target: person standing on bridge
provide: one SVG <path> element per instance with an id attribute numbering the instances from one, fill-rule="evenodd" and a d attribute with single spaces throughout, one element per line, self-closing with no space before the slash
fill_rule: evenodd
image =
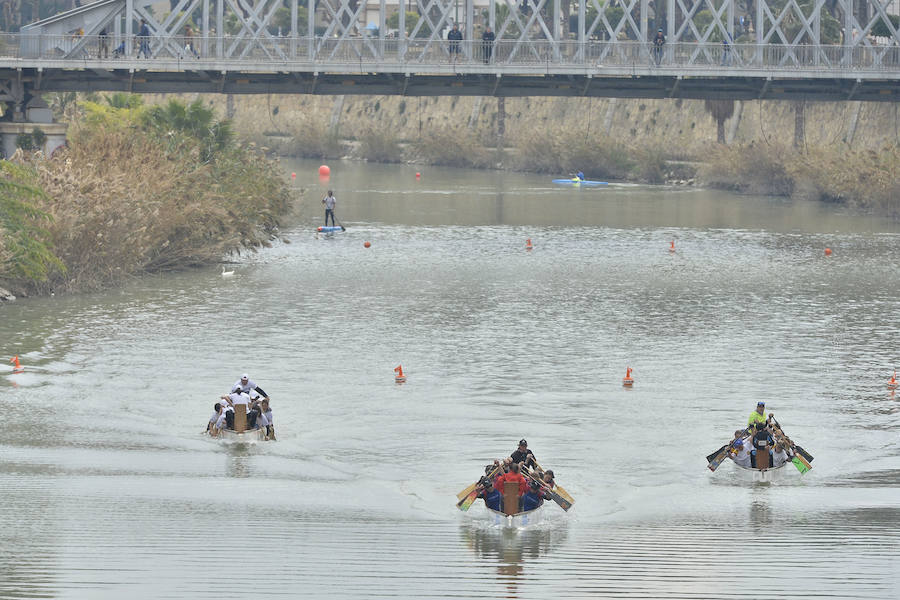
<path id="1" fill-rule="evenodd" d="M 731 53 L 730 34 L 726 31 L 722 40 L 723 46 L 723 51 L 721 61 L 721 66 L 730 66 L 732 58 Z"/>
<path id="2" fill-rule="evenodd" d="M 493 46 L 495 39 L 495 35 L 490 26 L 488 25 L 482 35 L 483 44 L 482 47 L 484 64 L 489 64 L 491 61 Z"/>
<path id="3" fill-rule="evenodd" d="M 150 31 L 146 21 L 142 18 L 140 21 L 140 25 L 138 34 L 139 48 L 137 58 L 140 59 L 143 53 L 144 58 L 150 59 L 150 46 L 149 41 L 150 35 Z"/>
<path id="4" fill-rule="evenodd" d="M 194 33 L 190 25 L 185 25 L 185 32 L 184 36 L 185 40 L 185 44 L 184 48 L 186 52 L 190 52 L 195 58 L 199 59 L 199 54 L 196 49 L 194 45 Z"/>
<path id="5" fill-rule="evenodd" d="M 105 25 L 100 31 L 98 35 L 98 59 L 109 58 L 109 54 L 108 33 Z"/>
<path id="6" fill-rule="evenodd" d="M 657 32 L 656 36 L 653 41 L 653 50 L 655 62 L 658 67 L 661 62 L 663 53 L 663 49 L 666 39 L 664 34 L 662 28 L 659 28 Z"/>
<path id="7" fill-rule="evenodd" d="M 459 29 L 458 24 L 454 24 L 452 30 L 446 35 L 449 42 L 450 61 L 454 63 L 457 62 L 460 49 L 460 42 L 463 38 L 462 32 Z"/>
<path id="8" fill-rule="evenodd" d="M 328 190 L 327 194 L 322 200 L 322 202 L 325 206 L 325 224 L 326 228 L 328 225 L 329 215 L 330 217 L 332 226 L 335 226 L 334 213 L 334 208 L 336 203 L 336 199 L 333 194 L 333 190 Z"/>

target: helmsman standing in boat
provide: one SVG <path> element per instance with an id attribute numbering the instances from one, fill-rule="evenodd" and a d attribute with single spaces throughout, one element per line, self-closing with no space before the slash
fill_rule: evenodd
<path id="1" fill-rule="evenodd" d="M 249 394 L 252 390 L 256 392 L 265 399 L 269 399 L 269 396 L 256 383 L 249 379 L 249 377 L 246 373 L 241 375 L 241 378 L 231 387 L 231 393 L 237 392 Z"/>

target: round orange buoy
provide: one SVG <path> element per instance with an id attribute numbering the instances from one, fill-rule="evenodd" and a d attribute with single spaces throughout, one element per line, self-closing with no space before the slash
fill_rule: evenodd
<path id="1" fill-rule="evenodd" d="M 417 178 L 415 179 L 420 179 L 421 176 L 420 172 L 416 172 L 415 176 Z"/>
<path id="2" fill-rule="evenodd" d="M 669 251 L 670 253 L 674 253 L 675 251 L 674 241 L 675 240 L 671 241 Z"/>
<path id="3" fill-rule="evenodd" d="M 292 172 L 291 175 L 291 179 L 294 180 L 296 179 L 296 172 Z"/>
<path id="4" fill-rule="evenodd" d="M 892 376 L 887 385 L 888 389 L 896 389 L 900 386 L 900 382 L 897 381 L 896 376 L 896 372 L 895 370 Z"/>
<path id="5" fill-rule="evenodd" d="M 530 238 L 529 237 L 526 241 L 526 245 L 525 249 L 528 250 L 532 250 L 533 248 L 532 242 Z"/>
<path id="6" fill-rule="evenodd" d="M 398 365 L 393 371 L 398 374 L 395 377 L 395 382 L 399 383 L 403 383 L 407 380 L 404 374 L 403 375 L 402 365 Z"/>
<path id="7" fill-rule="evenodd" d="M 626 371 L 626 375 L 623 379 L 623 386 L 627 387 L 631 387 L 634 383 L 632 376 L 631 378 L 632 368 L 627 366 Z"/>
<path id="8" fill-rule="evenodd" d="M 322 176 L 329 176 L 330 174 L 330 168 L 326 165 L 321 165 L 318 170 L 319 175 Z"/>
<path id="9" fill-rule="evenodd" d="M 364 242 L 364 248 L 369 248 L 371 245 L 372 244 L 368 241 Z"/>
<path id="10" fill-rule="evenodd" d="M 826 256 L 831 256 L 832 252 L 833 251 L 829 248 L 825 248 L 825 252 L 824 250 Z"/>
<path id="11" fill-rule="evenodd" d="M 15 355 L 9 362 L 14 363 L 13 373 L 20 373 L 24 371 L 24 367 L 21 366 L 18 355 Z"/>

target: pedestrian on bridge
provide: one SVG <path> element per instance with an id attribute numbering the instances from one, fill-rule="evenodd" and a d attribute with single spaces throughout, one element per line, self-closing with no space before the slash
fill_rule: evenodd
<path id="1" fill-rule="evenodd" d="M 487 26 L 482 35 L 483 45 L 482 43 L 483 60 L 486 65 L 491 62 L 493 46 L 495 39 L 495 35 L 490 26 Z"/>
<path id="2" fill-rule="evenodd" d="M 109 52 L 108 33 L 106 27 L 103 27 L 100 31 L 98 35 L 98 59 L 109 58 Z"/>
<path id="3" fill-rule="evenodd" d="M 732 60 L 731 51 L 730 36 L 727 30 L 724 35 L 722 43 L 723 45 L 723 51 L 721 61 L 721 66 L 729 66 Z"/>
<path id="4" fill-rule="evenodd" d="M 140 60 L 142 53 L 144 58 L 150 59 L 150 46 L 149 42 L 150 34 L 150 30 L 144 18 L 140 19 L 140 26 L 138 34 L 139 46 L 139 50 L 137 56 Z"/>
<path id="5" fill-rule="evenodd" d="M 449 46 L 450 60 L 455 63 L 458 59 L 460 48 L 460 42 L 463 38 L 462 32 L 459 29 L 458 24 L 454 24 L 452 30 L 446 35 L 449 42 Z"/>
<path id="6" fill-rule="evenodd" d="M 658 67 L 661 63 L 663 52 L 663 47 L 666 41 L 662 28 L 659 28 L 657 32 L 656 36 L 653 41 L 653 50 L 655 62 Z"/>
<path id="7" fill-rule="evenodd" d="M 185 51 L 191 53 L 195 58 L 199 59 L 199 54 L 196 49 L 194 45 L 194 34 L 193 30 L 190 25 L 185 25 L 185 32 L 184 36 L 185 40 L 185 45 L 184 47 Z"/>

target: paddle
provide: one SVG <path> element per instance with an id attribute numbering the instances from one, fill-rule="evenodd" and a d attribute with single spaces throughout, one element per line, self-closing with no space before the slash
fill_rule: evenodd
<path id="1" fill-rule="evenodd" d="M 728 455 L 735 440 L 732 441 L 724 445 L 714 452 L 707 456 L 708 466 L 709 469 L 714 472 L 728 456 Z M 746 428 L 741 435 L 742 439 L 748 432 Z"/>
<path id="2" fill-rule="evenodd" d="M 573 497 L 561 486 L 554 481 L 554 485 L 558 494 L 565 498 L 568 502 L 573 504 L 575 501 Z M 532 458 L 533 462 L 535 466 L 542 474 L 546 471 L 536 460 Z M 542 480 L 541 483 L 545 483 Z"/>
<path id="3" fill-rule="evenodd" d="M 478 489 L 473 489 L 470 493 L 461 499 L 457 504 L 457 508 L 464 512 L 468 510 L 478 497 Z"/>
<path id="4" fill-rule="evenodd" d="M 808 468 L 812 468 L 810 464 L 814 460 L 813 456 L 800 446 L 794 443 L 784 432 L 780 425 L 774 417 L 774 414 L 770 414 L 770 417 L 775 426 L 788 443 L 793 450 L 801 455 L 800 458 L 805 463 Z"/>
<path id="5" fill-rule="evenodd" d="M 333 221 L 337 223 L 341 228 L 342 232 L 346 231 L 346 229 L 339 220 L 338 220 L 334 217 L 334 213 L 332 213 L 332 215 Z"/>
<path id="6" fill-rule="evenodd" d="M 462 500 L 469 496 L 475 489 L 482 479 L 479 480 L 467 487 L 457 494 L 457 499 Z M 494 476 L 500 468 L 497 464 L 487 476 L 488 478 L 493 479 Z"/>
<path id="7" fill-rule="evenodd" d="M 542 481 L 525 468 L 521 468 L 525 476 L 535 481 L 541 485 L 541 489 L 546 491 L 546 493 L 550 495 L 551 499 L 559 505 L 564 511 L 568 511 L 572 506 L 573 502 L 568 500 L 547 486 L 547 484 Z"/>

